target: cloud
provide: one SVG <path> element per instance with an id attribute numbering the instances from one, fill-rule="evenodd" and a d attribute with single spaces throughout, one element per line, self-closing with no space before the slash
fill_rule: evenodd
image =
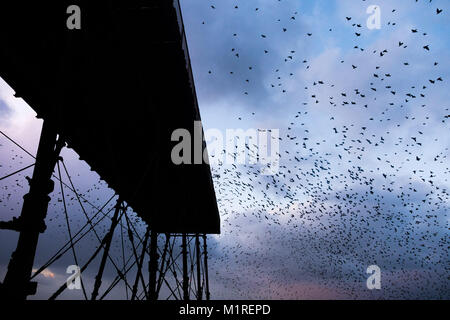
<path id="1" fill-rule="evenodd" d="M 365 28 L 367 2 L 361 1 L 240 1 L 238 9 L 228 2 L 216 3 L 213 10 L 205 0 L 183 1 L 186 26 L 202 116 L 206 128 L 281 128 L 281 173 L 272 177 L 262 177 L 250 166 L 240 166 L 236 169 L 215 167 L 215 183 L 222 219 L 222 235 L 209 237 L 211 287 L 214 298 L 372 299 L 387 298 L 448 298 L 449 286 L 445 273 L 448 260 L 446 240 L 449 208 L 448 185 L 448 123 L 441 122 L 448 113 L 449 91 L 444 89 L 450 76 L 448 25 L 434 13 L 434 3 L 406 1 L 380 1 L 383 25 L 381 30 L 370 31 Z M 40 123 L 33 119 L 34 114 L 20 99 L 12 98 L 12 90 L 0 83 L 0 111 L 8 107 L 8 120 L 0 125 L 31 149 L 36 148 Z M 54 202 L 49 212 L 51 230 L 40 239 L 41 252 L 50 253 L 50 245 L 64 240 L 65 227 L 60 204 Z M 82 172 L 75 182 L 86 190 L 97 177 L 72 154 L 64 154 L 65 160 L 75 172 Z M 367 265 L 376 263 L 382 268 L 382 292 L 368 291 L 365 286 Z M 96 184 L 93 199 L 101 198 L 107 187 Z M 95 239 L 80 246 L 80 254 L 88 255 Z M 85 222 L 79 210 L 72 215 L 78 224 Z M 354 23 L 361 24 L 360 37 L 356 37 Z M 43 292 L 51 293 L 56 284 L 49 285 Z M 420 35 L 412 34 L 410 28 L 420 28 Z M 430 53 L 421 48 L 430 43 Z M 442 76 L 444 82 L 429 82 Z M 65 274 L 62 268 L 59 276 L 64 282 Z M 114 270 L 107 270 L 107 277 L 112 277 Z M 69 256 L 62 264 L 72 263 Z M 380 57 L 381 50 L 389 51 Z"/>
<path id="2" fill-rule="evenodd" d="M 11 110 L 5 102 L 6 101 L 4 101 L 0 99 L 0 119 L 2 119 L 2 121 L 5 121 L 6 118 L 6 121 L 11 113 Z"/>
<path id="3" fill-rule="evenodd" d="M 55 274 L 51 271 L 49 271 L 51 270 L 47 268 L 45 269 L 40 273 L 43 277 L 48 278 L 55 278 Z M 33 269 L 32 271 L 33 273 L 37 272 L 38 269 Z"/>

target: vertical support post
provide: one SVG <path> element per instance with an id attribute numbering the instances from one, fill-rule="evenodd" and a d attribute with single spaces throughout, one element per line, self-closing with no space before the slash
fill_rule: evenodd
<path id="1" fill-rule="evenodd" d="M 151 234 L 150 252 L 149 271 L 149 301 L 155 301 L 158 299 L 157 280 L 158 259 L 159 257 L 157 252 L 158 244 L 158 235 L 156 231 L 152 229 Z"/>
<path id="2" fill-rule="evenodd" d="M 165 235 L 166 239 L 162 255 L 161 262 L 160 270 L 157 282 L 156 295 L 157 299 L 159 294 L 162 284 L 163 284 L 163 280 L 167 271 L 166 264 L 165 266 L 166 261 L 166 257 L 170 243 L 170 234 L 166 233 Z M 169 265 L 169 261 L 167 261 L 167 265 Z"/>
<path id="3" fill-rule="evenodd" d="M 201 275 L 201 260 L 200 243 L 199 234 L 196 234 L 196 242 L 195 240 L 196 248 L 196 256 L 197 276 L 197 301 L 201 301 L 203 297 Z"/>
<path id="4" fill-rule="evenodd" d="M 1 288 L 0 289 L 0 297 L 3 298 L 25 300 L 28 295 L 35 295 L 38 283 L 30 281 L 35 255 L 39 237 L 39 233 L 43 233 L 46 229 L 45 220 L 50 199 L 49 194 L 53 192 L 54 188 L 54 183 L 51 179 L 53 172 L 61 150 L 65 144 L 61 138 L 57 139 L 57 131 L 53 124 L 46 120 L 43 124 L 36 158 L 36 162 L 31 181 L 29 193 L 24 196 L 24 200 L 21 215 L 18 219 L 20 233 L 16 249 L 12 256 L 8 266 L 8 270 Z"/>
<path id="5" fill-rule="evenodd" d="M 145 255 L 147 248 L 147 244 L 149 236 L 149 230 L 147 229 L 144 239 L 142 247 L 142 251 L 138 262 L 136 276 L 135 281 L 133 286 L 131 300 L 135 300 L 137 293 L 140 278 L 144 284 L 144 291 L 147 296 L 147 291 L 145 288 L 145 284 L 143 279 L 142 268 L 143 263 Z"/>
<path id="6" fill-rule="evenodd" d="M 116 205 L 114 215 L 112 219 L 111 226 L 109 231 L 105 239 L 105 246 L 103 254 L 98 273 L 95 279 L 94 289 L 92 293 L 91 300 L 96 300 L 99 293 L 99 289 L 102 282 L 102 278 L 104 270 L 109 253 L 110 248 L 113 237 L 114 231 L 119 221 L 119 213 L 122 207 L 122 200 L 119 198 Z"/>
<path id="7" fill-rule="evenodd" d="M 207 259 L 208 261 L 207 245 L 207 241 L 206 234 L 203 235 L 204 247 L 204 264 L 205 282 L 205 286 L 206 292 L 205 290 L 206 300 L 208 300 L 209 302 L 210 298 L 209 284 L 208 271 L 208 264 Z"/>
<path id="8" fill-rule="evenodd" d="M 182 234 L 182 247 L 183 277 L 183 284 L 182 282 L 183 290 L 183 300 L 188 301 L 189 299 L 189 283 L 188 268 L 187 253 L 188 255 L 187 248 L 187 236 L 184 232 L 184 234 Z"/>

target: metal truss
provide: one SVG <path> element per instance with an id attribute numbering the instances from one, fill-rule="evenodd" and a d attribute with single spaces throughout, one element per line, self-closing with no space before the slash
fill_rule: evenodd
<path id="1" fill-rule="evenodd" d="M 25 300 L 28 296 L 36 294 L 38 283 L 34 281 L 36 277 L 64 256 L 71 255 L 75 264 L 80 267 L 81 289 L 85 300 L 117 299 L 118 295 L 130 300 L 156 300 L 160 299 L 193 300 L 210 300 L 208 269 L 207 238 L 205 234 L 165 234 L 155 233 L 149 224 L 144 230 L 136 225 L 127 204 L 120 197 L 112 196 L 102 207 L 97 207 L 82 196 L 75 187 L 64 161 L 59 154 L 65 144 L 63 138 L 57 136 L 56 131 L 48 122 L 44 122 L 35 164 L 12 173 L 0 179 L 5 179 L 34 166 L 33 178 L 29 179 L 30 187 L 29 193 L 25 195 L 21 215 L 9 222 L 0 222 L 0 229 L 19 231 L 19 238 L 16 249 L 11 258 L 6 276 L 0 286 L 0 298 Z M 45 220 L 50 197 L 55 187 L 53 180 L 58 181 L 69 240 L 64 244 L 41 266 L 33 272 L 33 266 L 40 232 L 44 233 L 46 229 Z M 85 225 L 77 230 L 70 224 L 70 215 L 66 202 L 67 193 L 74 195 L 86 220 Z M 82 240 L 92 235 L 98 246 L 92 245 L 92 253 L 88 259 L 80 259 L 79 248 Z M 65 281 L 48 299 L 58 299 L 69 286 Z M 96 272 L 94 283 L 86 283 L 83 273 L 89 268 L 91 273 Z M 113 254 L 111 247 L 113 243 L 121 244 L 121 258 Z M 102 234 L 99 226 L 109 224 L 108 232 Z M 29 155 L 33 156 L 8 136 L 0 132 Z M 94 209 L 95 213 L 90 215 L 85 207 L 86 203 Z M 106 273 L 111 281 L 103 284 Z M 108 208 L 115 199 L 115 206 Z M 88 287 L 93 287 L 92 292 L 88 292 Z M 68 183 L 64 182 L 63 173 Z M 90 249 L 83 247 L 84 252 Z M 132 249 L 126 251 L 127 246 Z"/>

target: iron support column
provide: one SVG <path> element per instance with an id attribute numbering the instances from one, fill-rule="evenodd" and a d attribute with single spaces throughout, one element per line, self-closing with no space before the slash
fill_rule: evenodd
<path id="1" fill-rule="evenodd" d="M 188 255 L 187 248 L 187 238 L 186 234 L 182 234 L 182 249 L 183 277 L 183 281 L 182 285 L 183 289 L 183 300 L 188 301 L 189 299 L 189 281 L 187 259 L 187 253 Z"/>
<path id="2" fill-rule="evenodd" d="M 149 231 L 148 229 L 144 237 L 144 241 L 143 242 L 141 255 L 138 262 L 136 276 L 132 292 L 131 300 L 135 300 L 137 293 L 139 284 L 139 280 L 141 279 L 143 284 L 144 290 L 144 292 L 146 296 L 146 298 L 148 298 L 147 294 L 147 290 L 145 288 L 145 284 L 143 279 L 142 268 L 143 263 L 145 255 L 147 248 L 147 244 L 149 236 Z"/>
<path id="3" fill-rule="evenodd" d="M 158 244 L 158 235 L 156 231 L 152 230 L 151 233 L 150 254 L 149 267 L 149 301 L 155 301 L 158 299 L 157 282 L 157 277 L 158 261 L 159 257 L 157 252 Z"/>
<path id="4" fill-rule="evenodd" d="M 50 199 L 49 194 L 53 192 L 54 188 L 54 183 L 51 179 L 53 172 L 61 150 L 65 144 L 61 138 L 57 139 L 57 131 L 51 122 L 44 121 L 42 128 L 32 179 L 29 179 L 30 186 L 29 193 L 24 196 L 24 200 L 21 215 L 17 220 L 18 226 L 16 230 L 21 232 L 20 233 L 16 249 L 12 256 L 8 266 L 8 270 L 1 288 L 0 289 L 0 298 L 25 300 L 28 295 L 35 295 L 38 283 L 30 281 L 35 255 L 39 237 L 39 233 L 43 233 L 46 229 L 45 220 Z"/>
<path id="5" fill-rule="evenodd" d="M 114 231 L 119 221 L 119 213 L 121 209 L 122 205 L 122 200 L 119 198 L 116 205 L 114 215 L 112 219 L 110 230 L 105 238 L 104 250 L 101 262 L 98 273 L 95 279 L 94 289 L 92 293 L 91 300 L 96 300 L 99 293 L 99 289 L 102 282 L 102 278 L 104 270 L 109 253 L 109 251 L 113 237 Z"/>
<path id="6" fill-rule="evenodd" d="M 197 300 L 201 301 L 203 297 L 201 277 L 201 258 L 200 245 L 199 234 L 196 234 L 196 239 L 195 243 L 196 247 L 196 256 L 197 276 Z"/>
<path id="7" fill-rule="evenodd" d="M 207 240 L 206 235 L 203 235 L 204 245 L 204 264 L 205 282 L 205 286 L 206 292 L 205 290 L 206 300 L 208 300 L 209 302 L 210 298 L 209 284 L 208 271 L 208 264 L 207 259 L 208 261 L 207 244 Z"/>

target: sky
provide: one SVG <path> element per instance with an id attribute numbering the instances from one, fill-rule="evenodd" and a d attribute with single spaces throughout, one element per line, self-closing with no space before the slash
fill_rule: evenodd
<path id="1" fill-rule="evenodd" d="M 449 100 L 450 4 L 444 0 L 400 0 L 396 1 L 330 0 L 307 1 L 293 0 L 181 0 L 201 116 L 205 129 L 280 129 L 280 170 L 275 176 L 260 175 L 260 167 L 253 165 L 214 164 L 212 169 L 222 224 L 222 234 L 209 237 L 210 257 L 209 263 L 211 295 L 216 299 L 448 299 L 450 290 L 449 227 Z M 35 155 L 41 123 L 23 100 L 14 98 L 12 89 L 0 80 L 0 128 Z M 70 150 L 63 150 L 63 156 L 77 186 L 95 204 L 103 203 L 114 193 Z M 58 193 L 52 200 L 47 221 L 50 230 L 41 237 L 36 265 L 42 263 L 55 248 L 56 239 L 66 239 L 64 220 Z M 0 181 L 1 194 L 0 219 L 7 220 L 16 214 L 22 197 L 27 190 L 25 176 L 31 174 L 31 169 L 11 180 Z M 0 136 L 0 176 L 32 163 L 32 159 Z M 42 283 L 37 298 L 43 298 L 65 279 L 64 267 L 72 262 L 69 255 L 39 278 Z M 1 231 L 0 276 L 4 275 L 9 256 L 16 243 L 16 236 L 13 232 Z M 381 290 L 368 290 L 366 268 L 375 264 L 381 268 Z M 381 13 L 381 28 L 370 30 L 365 23 L 370 15 L 365 10 L 371 5 L 378 5 Z M 82 213 L 72 204 L 74 226 L 82 225 Z M 66 298 L 79 298 L 79 293 L 67 293 Z M 88 258 L 89 252 L 80 249 L 80 255 Z M 86 273 L 86 279 L 93 278 L 93 273 Z"/>

